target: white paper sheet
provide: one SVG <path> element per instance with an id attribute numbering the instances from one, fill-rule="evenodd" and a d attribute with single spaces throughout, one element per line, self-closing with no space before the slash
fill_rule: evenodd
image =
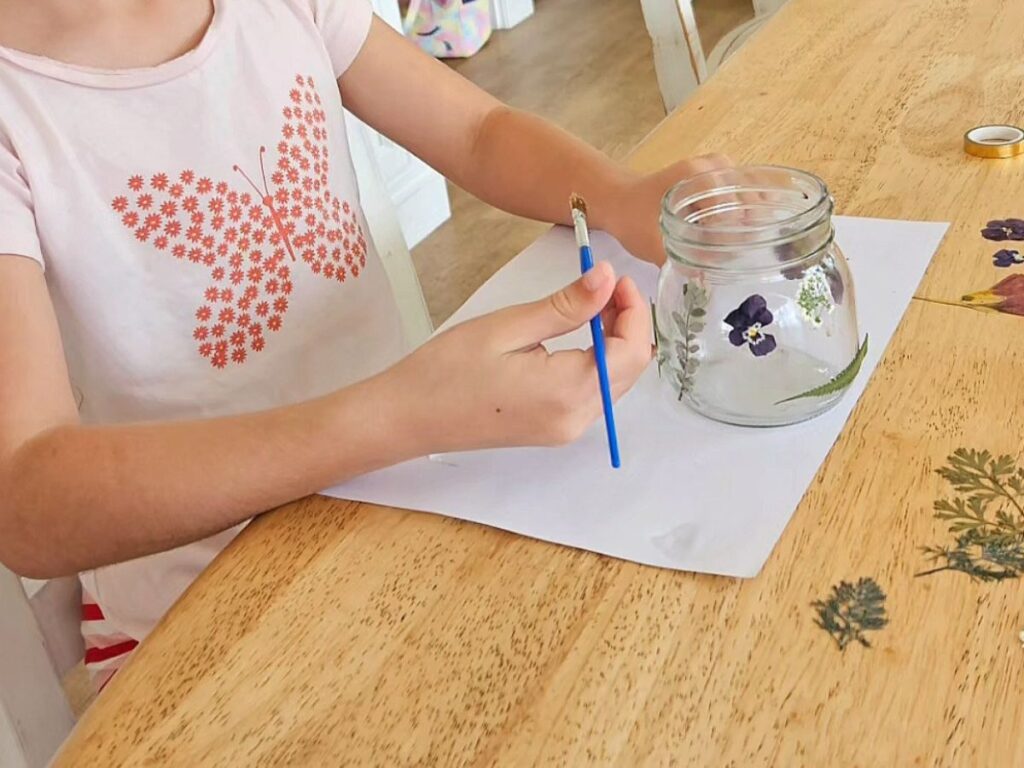
<path id="1" fill-rule="evenodd" d="M 563 448 L 524 448 L 445 454 L 440 460 L 423 458 L 365 476 L 323 492 L 332 496 L 448 515 L 541 539 L 656 566 L 748 578 L 759 572 L 866 385 L 946 229 L 948 224 L 836 217 L 837 238 L 849 260 L 854 277 L 861 334 L 870 334 L 870 347 L 859 376 L 836 407 L 818 418 L 789 427 L 758 429 L 731 426 L 712 421 L 676 404 L 652 364 L 633 390 L 615 406 L 623 468 L 610 469 L 603 423 L 597 423 L 579 442 Z M 571 230 L 556 228 L 511 261 L 474 294 L 449 322 L 458 322 L 506 305 L 540 298 L 578 277 L 578 256 Z M 658 270 L 630 257 L 613 238 L 597 232 L 593 237 L 595 257 L 611 261 L 618 274 L 631 274 L 643 292 L 654 296 Z M 548 345 L 557 348 L 590 346 L 586 328 Z"/>

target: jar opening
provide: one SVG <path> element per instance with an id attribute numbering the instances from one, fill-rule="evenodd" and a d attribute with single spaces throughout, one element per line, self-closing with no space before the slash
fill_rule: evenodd
<path id="1" fill-rule="evenodd" d="M 823 181 L 811 173 L 779 166 L 747 166 L 706 172 L 682 181 L 667 192 L 662 202 L 661 225 L 667 251 L 671 256 L 688 264 L 705 268 L 756 269 L 803 259 L 826 246 L 832 235 L 831 218 L 833 202 Z"/>

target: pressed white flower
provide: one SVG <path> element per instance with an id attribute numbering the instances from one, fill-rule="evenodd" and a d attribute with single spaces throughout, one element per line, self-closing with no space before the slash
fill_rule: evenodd
<path id="1" fill-rule="evenodd" d="M 805 319 L 815 327 L 821 326 L 823 322 L 823 314 L 831 314 L 835 308 L 835 303 L 825 270 L 819 264 L 806 270 L 803 277 L 797 299 L 797 303 Z"/>

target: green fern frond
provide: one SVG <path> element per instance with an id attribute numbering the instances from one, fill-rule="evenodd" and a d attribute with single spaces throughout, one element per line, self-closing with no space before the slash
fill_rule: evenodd
<path id="1" fill-rule="evenodd" d="M 834 377 L 824 384 L 788 398 L 775 402 L 779 405 L 803 398 L 827 396 L 844 390 L 854 381 L 859 372 L 868 349 L 868 336 L 866 335 L 857 353 L 849 365 Z"/>

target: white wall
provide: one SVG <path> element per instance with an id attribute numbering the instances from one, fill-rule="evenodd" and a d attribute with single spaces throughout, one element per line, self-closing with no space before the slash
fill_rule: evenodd
<path id="1" fill-rule="evenodd" d="M 366 135 L 399 220 L 400 226 L 408 247 L 412 248 L 450 217 L 450 209 L 446 182 L 442 176 L 409 152 L 367 127 Z M 374 9 L 381 18 L 397 30 L 402 31 L 401 16 L 397 0 L 373 0 Z"/>
<path id="2" fill-rule="evenodd" d="M 509 29 L 520 23 L 533 14 L 534 10 L 534 0 L 491 0 L 491 13 L 492 23 L 496 29 Z"/>

